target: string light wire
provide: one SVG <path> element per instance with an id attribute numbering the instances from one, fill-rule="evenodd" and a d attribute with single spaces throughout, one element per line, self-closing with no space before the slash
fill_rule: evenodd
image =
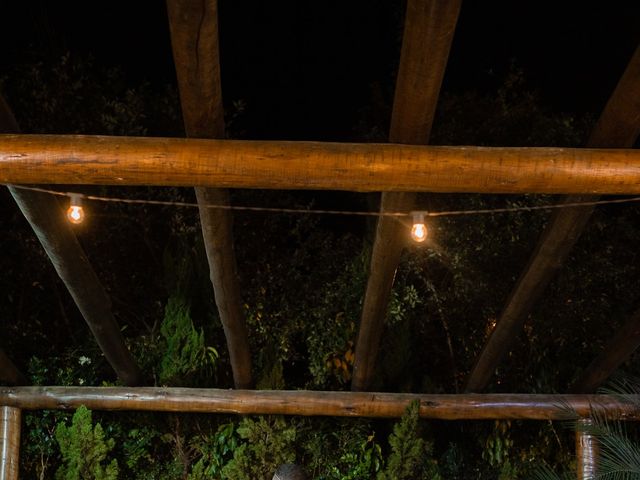
<path id="1" fill-rule="evenodd" d="M 15 188 L 58 196 L 73 197 L 99 202 L 144 205 L 169 206 L 192 208 L 208 208 L 224 210 L 275 213 L 308 214 L 380 217 L 407 217 L 413 215 L 415 211 L 405 212 L 379 211 L 356 211 L 317 209 L 304 209 L 234 205 L 212 204 L 200 205 L 194 202 L 183 202 L 143 199 L 133 199 L 118 197 L 109 197 L 83 194 L 74 192 L 67 192 L 23 185 L 5 185 Z M 418 211 L 425 217 L 435 217 L 522 212 L 568 208 L 574 208 L 613 204 L 633 203 L 640 202 L 640 196 L 618 199 L 600 200 L 542 205 L 479 209 L 432 211 Z"/>

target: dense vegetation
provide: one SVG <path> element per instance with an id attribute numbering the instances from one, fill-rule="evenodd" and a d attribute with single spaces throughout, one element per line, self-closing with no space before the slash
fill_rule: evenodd
<path id="1" fill-rule="evenodd" d="M 572 464 L 573 434 L 549 422 L 419 422 L 413 407 L 400 422 L 343 419 L 104 413 L 79 410 L 75 415 L 57 412 L 28 413 L 25 420 L 21 462 L 22 478 L 241 479 L 269 478 L 279 463 L 302 463 L 314 479 L 447 479 L 524 477 L 544 459 L 551 466 Z M 266 214 L 234 213 L 236 249 L 258 388 L 348 389 L 374 223 L 306 214 Z M 529 213 L 443 217 L 429 224 L 432 236 L 426 247 L 407 246 L 396 279 L 374 386 L 377 390 L 434 393 L 459 391 L 509 292 L 537 240 L 549 214 Z M 230 387 L 231 380 L 224 338 L 214 303 L 195 209 L 96 203 L 89 206 L 89 219 L 76 233 L 113 300 L 114 311 L 129 345 L 152 385 Z M 637 241 L 640 236 L 640 207 L 627 205 L 598 208 L 569 260 L 534 311 L 518 343 L 500 369 L 490 390 L 515 392 L 563 392 L 633 309 L 640 283 Z M 0 335 L 12 340 L 3 347 L 36 385 L 111 385 L 116 379 L 8 192 L 1 193 L 0 216 L 3 225 L 0 288 L 2 294 Z M 177 95 L 173 88 L 129 83 L 121 71 L 94 66 L 90 60 L 66 56 L 55 63 L 20 64 L 0 85 L 25 132 L 149 135 L 182 135 Z M 443 144 L 576 146 L 583 143 L 593 120 L 546 110 L 515 68 L 498 89 L 490 92 L 444 92 L 432 141 Z M 304 208 L 311 206 L 374 209 L 378 197 L 341 193 L 235 191 L 232 200 L 239 204 Z M 527 205 L 554 201 L 553 197 L 529 196 L 422 195 L 418 201 L 428 210 Z M 359 140 L 384 140 L 392 89 L 375 96 L 352 135 Z M 82 188 L 110 196 L 193 201 L 190 188 Z M 244 120 L 249 105 L 240 99 L 227 105 L 230 137 L 252 136 Z M 627 369 L 638 370 L 633 359 Z"/>

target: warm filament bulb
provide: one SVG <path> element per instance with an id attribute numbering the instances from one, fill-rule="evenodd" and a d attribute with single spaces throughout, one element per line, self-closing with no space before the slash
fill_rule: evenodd
<path id="1" fill-rule="evenodd" d="M 426 240 L 428 232 L 427 228 L 424 222 L 424 213 L 413 213 L 413 225 L 411 231 L 411 236 L 413 240 L 420 243 Z"/>
<path id="2" fill-rule="evenodd" d="M 70 222 L 74 224 L 78 224 L 82 223 L 85 217 L 85 213 L 82 204 L 81 196 L 75 195 L 70 196 L 70 205 L 67 211 L 67 218 Z"/>

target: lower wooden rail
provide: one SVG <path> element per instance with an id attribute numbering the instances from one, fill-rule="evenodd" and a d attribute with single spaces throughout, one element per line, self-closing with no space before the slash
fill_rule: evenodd
<path id="1" fill-rule="evenodd" d="M 134 388 L 120 387 L 0 387 L 0 404 L 27 410 L 48 409 L 73 409 L 82 405 L 95 410 L 112 410 L 252 414 L 275 414 L 313 416 L 370 417 L 400 417 L 410 402 L 420 402 L 420 416 L 427 418 L 450 420 L 526 419 L 535 420 L 562 420 L 573 416 L 588 417 L 595 412 L 610 419 L 640 420 L 639 402 L 632 403 L 609 395 L 482 394 L 413 394 L 315 391 L 233 390 L 145 387 Z"/>

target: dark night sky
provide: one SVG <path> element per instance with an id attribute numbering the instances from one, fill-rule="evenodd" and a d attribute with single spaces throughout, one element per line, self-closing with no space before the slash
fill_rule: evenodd
<path id="1" fill-rule="evenodd" d="M 361 109 L 371 98 L 371 84 L 391 85 L 399 51 L 403 3 L 397 0 L 303 2 L 299 1 L 264 2 L 220 0 L 221 50 L 225 101 L 246 99 L 254 123 L 264 125 L 262 136 L 276 138 L 347 139 Z M 493 89 L 499 84 L 512 64 L 523 69 L 529 86 L 540 91 L 543 102 L 554 110 L 598 114 L 640 38 L 640 1 L 581 2 L 555 1 L 495 1 L 465 0 L 463 6 L 445 80 L 444 90 Z M 100 64 L 120 65 L 134 82 L 144 79 L 156 83 L 175 82 L 164 2 L 117 0 L 105 2 L 36 1 L 20 2 L 1 0 L 0 39 L 0 75 L 16 62 L 44 56 L 55 57 L 68 50 L 73 53 L 92 54 Z"/>

